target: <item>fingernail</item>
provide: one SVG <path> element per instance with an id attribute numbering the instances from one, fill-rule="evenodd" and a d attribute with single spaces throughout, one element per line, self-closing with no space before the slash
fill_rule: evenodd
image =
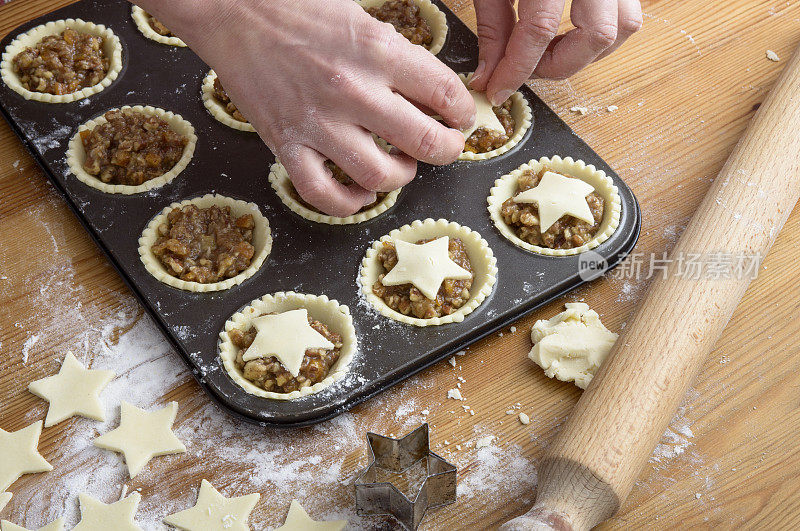
<path id="1" fill-rule="evenodd" d="M 470 85 L 481 78 L 485 74 L 486 66 L 485 61 L 480 60 L 476 69 L 472 76 L 470 81 Z"/>
<path id="2" fill-rule="evenodd" d="M 509 90 L 504 90 L 495 93 L 490 99 L 493 106 L 498 106 L 505 102 L 511 95 L 515 91 Z"/>

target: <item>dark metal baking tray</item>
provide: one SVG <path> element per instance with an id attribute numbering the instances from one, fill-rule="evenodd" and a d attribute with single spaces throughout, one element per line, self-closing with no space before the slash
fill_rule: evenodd
<path id="1" fill-rule="evenodd" d="M 86 229 L 193 372 L 203 389 L 224 409 L 247 420 L 274 426 L 303 426 L 331 418 L 434 363 L 453 354 L 584 282 L 578 274 L 578 257 L 545 257 L 523 251 L 502 237 L 493 226 L 486 209 L 486 198 L 495 179 L 532 159 L 551 155 L 570 156 L 594 165 L 612 177 L 622 198 L 621 224 L 612 237 L 595 250 L 613 267 L 634 247 L 640 230 L 640 212 L 635 196 L 614 171 L 526 86 L 521 90 L 533 109 L 534 124 L 518 147 L 499 157 L 483 162 L 458 162 L 442 168 L 420 164 L 418 177 L 404 189 L 396 205 L 385 214 L 359 225 L 329 226 L 306 221 L 286 208 L 271 188 L 266 177 L 274 157 L 255 134 L 239 132 L 216 121 L 205 109 L 200 98 L 201 81 L 209 69 L 190 49 L 161 45 L 142 36 L 130 17 L 130 5 L 122 0 L 84 0 L 22 25 L 0 42 L 2 50 L 20 33 L 49 20 L 80 18 L 109 26 L 122 41 L 124 69 L 115 83 L 90 99 L 68 104 L 48 104 L 25 100 L 0 82 L 0 104 L 3 114 Z M 345 379 L 315 395 L 293 401 L 267 400 L 248 394 L 231 380 L 217 360 L 217 335 L 230 315 L 252 300 L 268 293 L 291 290 L 328 296 L 350 307 L 359 340 L 359 350 Z M 356 279 L 361 258 L 374 240 L 413 220 L 429 218 L 453 220 L 480 232 L 496 255 L 499 272 L 493 294 L 461 323 L 422 328 L 397 323 L 376 313 L 360 296 Z M 137 253 L 138 237 L 151 218 L 171 203 L 211 192 L 255 202 L 270 221 L 274 238 L 273 251 L 259 271 L 241 285 L 222 292 L 197 294 L 175 289 L 157 281 L 144 268 Z M 152 105 L 179 113 L 193 124 L 199 139 L 192 162 L 173 182 L 150 192 L 129 196 L 103 193 L 83 184 L 68 172 L 65 157 L 67 144 L 79 125 L 109 109 L 134 104 Z M 457 72 L 470 72 L 476 67 L 477 37 L 444 5 L 437 3 L 447 16 L 449 28 L 446 44 L 438 57 Z"/>

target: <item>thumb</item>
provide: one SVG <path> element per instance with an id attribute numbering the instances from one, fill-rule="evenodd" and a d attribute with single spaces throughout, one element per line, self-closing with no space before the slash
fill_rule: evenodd
<path id="1" fill-rule="evenodd" d="M 474 0 L 477 22 L 477 31 L 479 43 L 479 58 L 478 65 L 470 83 L 471 88 L 480 91 L 485 91 L 489 80 L 496 67 L 504 56 L 507 43 L 513 30 L 516 17 L 512 0 Z"/>

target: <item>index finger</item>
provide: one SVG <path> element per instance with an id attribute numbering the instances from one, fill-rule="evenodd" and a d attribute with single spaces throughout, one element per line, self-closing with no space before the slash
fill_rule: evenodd
<path id="1" fill-rule="evenodd" d="M 496 68 L 487 86 L 487 96 L 494 105 L 500 105 L 530 77 L 540 60 L 548 45 L 557 34 L 566 0 L 520 0 L 518 9 L 519 19 L 511 33 L 503 58 Z"/>

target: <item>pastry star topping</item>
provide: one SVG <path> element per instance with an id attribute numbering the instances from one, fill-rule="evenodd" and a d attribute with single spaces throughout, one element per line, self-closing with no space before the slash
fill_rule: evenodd
<path id="1" fill-rule="evenodd" d="M 37 447 L 42 428 L 42 421 L 38 421 L 15 432 L 6 432 L 0 428 L 0 492 L 4 491 L 15 481 L 24 474 L 50 471 L 54 468 L 38 453 Z"/>
<path id="2" fill-rule="evenodd" d="M 72 531 L 143 531 L 134 521 L 134 516 L 141 498 L 139 493 L 135 492 L 123 499 L 111 504 L 106 504 L 87 494 L 83 493 L 79 494 L 81 519 Z"/>
<path id="3" fill-rule="evenodd" d="M 538 207 L 541 233 L 545 233 L 558 219 L 565 215 L 570 215 L 585 222 L 594 224 L 594 219 L 585 196 L 595 191 L 593 186 L 579 179 L 564 176 L 547 170 L 536 187 L 524 191 L 513 197 L 514 202 L 521 203 L 536 203 Z"/>
<path id="4" fill-rule="evenodd" d="M 153 457 L 185 452 L 186 448 L 180 440 L 172 433 L 172 426 L 176 417 L 178 406 L 177 402 L 171 402 L 164 408 L 157 411 L 149 412 L 138 408 L 122 400 L 120 424 L 118 428 L 94 440 L 95 446 L 124 454 L 130 478 L 134 478 Z"/>
<path id="5" fill-rule="evenodd" d="M 309 325 L 307 309 L 301 308 L 280 313 L 262 316 L 252 320 L 252 324 L 258 330 L 253 342 L 243 355 L 244 361 L 273 356 L 277 358 L 281 363 L 294 377 L 298 376 L 307 349 L 333 349 L 335 345 Z"/>
<path id="6" fill-rule="evenodd" d="M 64 518 L 58 518 L 58 519 L 43 527 L 37 529 L 36 531 L 63 531 L 64 527 Z M 26 528 L 12 523 L 6 520 L 2 520 L 0 523 L 0 531 L 31 531 Z"/>
<path id="7" fill-rule="evenodd" d="M 12 497 L 12 493 L 10 492 L 0 492 L 0 510 L 1 512 L 11 499 Z"/>
<path id="8" fill-rule="evenodd" d="M 494 112 L 492 106 L 485 93 L 469 90 L 475 103 L 476 111 L 476 118 L 473 126 L 462 131 L 464 135 L 465 140 L 469 138 L 476 130 L 482 127 L 491 131 L 497 131 L 505 135 L 505 129 Z"/>
<path id="9" fill-rule="evenodd" d="M 260 498 L 260 494 L 256 493 L 232 498 L 227 498 L 220 494 L 207 480 L 203 479 L 200 488 L 195 507 L 170 515 L 164 519 L 164 523 L 185 531 L 250 531 L 247 522 L 250 514 Z"/>
<path id="10" fill-rule="evenodd" d="M 340 531 L 347 525 L 347 520 L 331 521 L 318 521 L 312 520 L 297 500 L 292 500 L 287 516 L 283 525 L 274 531 Z"/>
<path id="11" fill-rule="evenodd" d="M 393 286 L 411 283 L 419 289 L 427 299 L 435 300 L 441 285 L 445 279 L 463 280 L 472 278 L 472 273 L 460 266 L 450 259 L 448 251 L 449 245 L 449 236 L 444 236 L 424 244 L 416 244 L 397 239 L 393 239 L 398 259 L 397 264 L 380 280 L 384 286 Z"/>
<path id="12" fill-rule="evenodd" d="M 114 372 L 107 370 L 88 370 L 76 359 L 72 353 L 68 352 L 58 373 L 30 383 L 28 387 L 30 392 L 50 402 L 44 426 L 49 427 L 73 416 L 77 415 L 100 421 L 105 420 L 103 407 L 99 399 L 99 394 L 102 390 L 115 376 Z"/>

